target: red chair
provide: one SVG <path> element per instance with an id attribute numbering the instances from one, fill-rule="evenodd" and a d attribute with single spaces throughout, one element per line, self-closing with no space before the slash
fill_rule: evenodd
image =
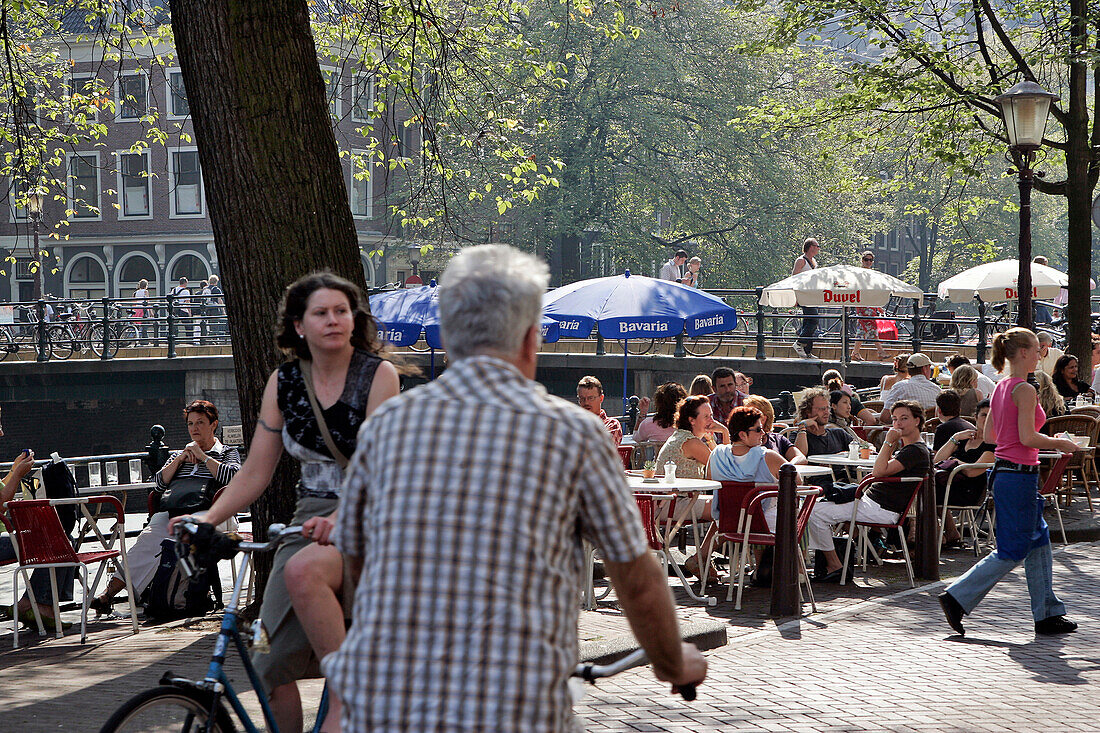
<path id="1" fill-rule="evenodd" d="M 101 564 L 97 579 L 102 576 L 104 565 L 109 562 L 116 566 L 126 580 L 132 620 L 136 634 L 137 630 L 137 614 L 125 553 L 125 533 L 124 512 L 121 501 L 108 495 L 74 499 L 13 501 L 6 504 L 9 520 L 4 522 L 11 534 L 18 559 L 13 585 L 14 603 L 18 602 L 19 594 L 18 585 L 20 577 L 33 570 L 43 568 L 50 570 L 54 617 L 60 619 L 60 613 L 55 569 L 65 567 L 76 567 L 81 581 L 83 596 L 81 619 L 81 643 L 85 643 L 88 605 L 92 592 L 87 575 L 87 566 L 96 563 Z M 113 510 L 115 525 L 105 538 L 96 526 L 95 532 L 105 544 L 105 549 L 95 552 L 77 552 L 61 524 L 54 506 L 64 503 L 82 504 L 83 516 L 93 523 L 100 515 L 93 516 L 87 512 L 87 505 L 104 505 Z M 32 605 L 40 635 L 45 635 L 36 600 L 28 584 Z M 13 647 L 18 647 L 19 621 L 17 617 L 13 622 Z M 59 639 L 64 633 L 59 623 L 56 634 Z"/>
<path id="2" fill-rule="evenodd" d="M 624 466 L 624 470 L 632 470 L 632 459 L 634 451 L 634 447 L 629 445 L 619 445 L 617 448 L 618 452 Z"/>
<path id="3" fill-rule="evenodd" d="M 904 558 L 911 586 L 915 588 L 915 578 L 906 539 L 906 531 L 901 527 L 915 502 L 925 478 L 919 477 L 899 477 L 893 476 L 882 478 L 868 476 L 858 485 L 855 499 L 852 503 L 852 513 L 848 529 L 848 541 L 846 547 L 841 582 L 841 586 L 846 583 L 852 545 L 857 526 L 859 530 L 858 560 L 866 570 L 866 556 L 870 548 L 867 528 L 898 529 Z M 912 484 L 913 488 L 905 509 L 900 513 L 895 523 L 876 523 L 857 520 L 857 511 L 861 497 L 870 486 L 884 483 L 905 483 Z"/>
<path id="4" fill-rule="evenodd" d="M 1060 508 L 1058 493 L 1061 489 L 1063 477 L 1075 455 L 1071 453 L 1063 453 L 1053 464 L 1049 472 L 1040 487 L 1039 492 L 1045 498 L 1050 500 L 1050 504 L 1054 507 L 1059 522 L 1059 526 L 1063 537 L 1063 543 L 1068 544 Z"/>
<path id="5" fill-rule="evenodd" d="M 732 568 L 737 567 L 737 595 L 735 609 L 740 610 L 744 583 L 744 567 L 750 545 L 775 546 L 777 537 L 767 527 L 761 505 L 764 499 L 778 497 L 778 486 L 774 484 L 757 484 L 752 482 L 722 481 L 718 496 L 719 509 L 717 542 L 734 545 L 735 549 L 731 559 L 731 580 L 727 594 L 727 601 L 732 600 L 734 585 Z M 796 490 L 796 496 L 802 501 L 796 516 L 796 542 L 800 543 L 811 513 L 821 489 L 817 487 L 804 487 Z M 816 612 L 816 605 L 801 549 L 796 552 L 799 560 L 800 581 L 805 583 L 812 610 Z M 734 517 L 734 507 L 738 507 L 736 521 Z"/>

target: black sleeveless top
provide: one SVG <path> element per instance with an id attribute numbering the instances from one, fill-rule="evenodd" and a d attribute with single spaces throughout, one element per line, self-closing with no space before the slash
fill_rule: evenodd
<path id="1" fill-rule="evenodd" d="M 350 361 L 343 391 L 336 403 L 321 411 L 336 446 L 349 459 L 355 449 L 358 429 L 364 421 L 368 399 L 374 376 L 383 359 L 357 348 Z M 302 446 L 322 455 L 332 458 L 313 413 L 299 364 L 297 360 L 279 366 L 277 380 L 277 403 L 283 416 L 286 435 Z"/>

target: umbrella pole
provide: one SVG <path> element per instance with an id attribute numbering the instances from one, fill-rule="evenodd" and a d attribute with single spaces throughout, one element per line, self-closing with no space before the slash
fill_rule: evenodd
<path id="1" fill-rule="evenodd" d="M 845 371 L 848 363 L 849 351 L 848 308 L 842 306 L 842 352 L 840 362 Z M 844 376 L 846 377 L 846 372 Z"/>
<path id="2" fill-rule="evenodd" d="M 434 352 L 435 352 L 434 348 L 431 348 L 430 353 L 430 368 L 431 380 L 434 380 L 435 376 L 435 369 Z"/>
<path id="3" fill-rule="evenodd" d="M 627 375 L 628 345 L 628 340 L 624 338 L 623 343 L 624 358 L 623 371 L 623 403 L 624 407 L 623 414 L 626 415 L 628 411 L 629 400 L 629 396 L 627 392 Z"/>

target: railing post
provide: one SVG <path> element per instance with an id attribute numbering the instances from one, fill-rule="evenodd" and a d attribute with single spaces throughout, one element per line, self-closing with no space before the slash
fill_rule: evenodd
<path id="1" fill-rule="evenodd" d="M 770 616 L 775 617 L 798 616 L 800 611 L 799 594 L 799 573 L 795 553 L 800 551 L 796 537 L 796 507 L 797 499 L 796 488 L 797 480 L 795 467 L 790 464 L 784 464 L 780 469 L 775 532 L 775 547 L 772 578 Z"/>
<path id="2" fill-rule="evenodd" d="M 913 353 L 921 351 L 921 339 L 920 330 L 921 326 L 920 307 L 915 299 L 912 302 L 913 313 L 912 320 L 913 327 L 912 336 L 912 347 Z"/>
<path id="3" fill-rule="evenodd" d="M 160 424 L 155 424 L 150 429 L 151 442 L 146 446 L 146 456 L 144 461 L 151 474 L 155 474 L 167 461 L 169 450 L 162 440 L 165 435 L 165 429 Z"/>
<path id="4" fill-rule="evenodd" d="M 602 356 L 606 355 L 605 341 L 601 334 L 597 330 L 596 356 Z M 626 348 L 626 344 L 624 340 L 624 349 Z"/>
<path id="5" fill-rule="evenodd" d="M 977 364 L 986 364 L 987 336 L 986 305 L 980 296 L 976 296 L 978 311 L 978 319 L 977 326 L 978 330 L 977 341 Z"/>
<path id="6" fill-rule="evenodd" d="M 763 290 L 763 286 L 759 286 L 755 289 L 756 297 L 756 354 L 755 358 L 758 360 L 766 360 L 765 339 L 765 316 L 763 306 L 761 302 Z"/>
<path id="7" fill-rule="evenodd" d="M 114 358 L 110 351 L 111 330 L 110 309 L 110 300 L 107 296 L 102 299 L 103 305 L 103 318 L 102 322 L 103 328 L 103 335 L 101 360 L 108 360 Z"/>
<path id="8" fill-rule="evenodd" d="M 47 334 L 47 325 L 45 316 L 46 312 L 45 308 L 46 304 L 44 299 L 38 299 L 36 306 L 37 321 L 36 328 L 37 354 L 36 362 L 45 362 L 49 360 L 49 346 Z"/>
<path id="9" fill-rule="evenodd" d="M 779 412 L 777 416 L 779 419 L 784 420 L 792 417 L 793 413 L 792 407 L 794 402 L 793 396 L 790 391 L 781 391 L 778 397 L 779 401 Z"/>
<path id="10" fill-rule="evenodd" d="M 174 302 L 177 297 L 170 293 L 166 295 L 167 309 L 167 358 L 174 358 L 177 356 L 176 351 L 176 317 L 174 313 Z"/>
<path id="11" fill-rule="evenodd" d="M 624 434 L 632 434 L 635 430 L 638 423 L 639 415 L 639 397 L 633 394 L 628 401 L 628 408 L 625 417 L 627 425 L 623 426 Z"/>
<path id="12" fill-rule="evenodd" d="M 684 343 L 684 332 L 682 331 L 676 336 L 673 356 L 677 358 L 684 358 L 687 354 Z"/>

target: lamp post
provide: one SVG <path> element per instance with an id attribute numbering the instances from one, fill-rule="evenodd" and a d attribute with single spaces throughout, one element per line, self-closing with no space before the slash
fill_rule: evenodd
<path id="1" fill-rule="evenodd" d="M 42 212 L 43 195 L 40 189 L 36 188 L 27 195 L 27 211 L 32 223 L 33 249 L 33 259 L 36 263 L 34 277 L 33 299 L 37 301 L 42 298 L 42 265 L 39 253 L 39 228 Z"/>
<path id="2" fill-rule="evenodd" d="M 423 284 L 422 280 L 419 276 L 418 270 L 418 266 L 421 260 L 421 251 L 419 245 L 409 245 L 408 252 L 408 256 L 409 262 L 412 268 L 412 275 L 406 279 L 405 286 L 406 288 L 416 287 Z"/>
<path id="3" fill-rule="evenodd" d="M 1018 183 L 1020 191 L 1019 272 L 1017 284 L 1018 300 L 1017 325 L 1033 329 L 1031 261 L 1031 191 L 1035 176 L 1042 177 L 1043 173 L 1032 171 L 1035 154 L 1041 146 L 1051 103 L 1058 100 L 1058 96 L 1045 90 L 1033 81 L 1022 81 L 994 99 L 1001 108 L 1011 155 L 1019 178 Z"/>

